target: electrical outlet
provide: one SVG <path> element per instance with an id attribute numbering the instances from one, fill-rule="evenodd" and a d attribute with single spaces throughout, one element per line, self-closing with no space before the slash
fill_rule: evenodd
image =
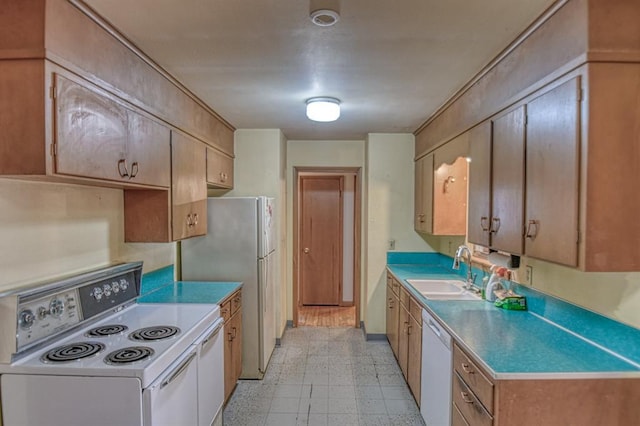
<path id="1" fill-rule="evenodd" d="M 533 270 L 532 266 L 528 265 L 527 264 L 525 271 L 525 284 L 529 286 L 531 286 L 533 285 L 532 280 L 533 282 Z"/>
<path id="2" fill-rule="evenodd" d="M 395 250 L 395 239 L 390 239 L 388 242 L 388 250 Z"/>

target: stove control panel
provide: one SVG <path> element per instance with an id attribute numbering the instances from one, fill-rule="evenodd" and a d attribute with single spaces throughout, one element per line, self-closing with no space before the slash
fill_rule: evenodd
<path id="1" fill-rule="evenodd" d="M 138 290 L 136 284 L 136 277 L 133 271 L 128 273 L 116 276 L 79 288 L 79 292 L 83 315 L 83 318 L 86 319 L 117 306 L 138 296 Z"/>
<path id="2" fill-rule="evenodd" d="M 80 315 L 77 302 L 78 298 L 77 290 L 73 289 L 20 304 L 18 310 L 17 344 L 19 348 L 26 346 L 40 339 L 59 332 L 68 328 L 80 322 Z"/>

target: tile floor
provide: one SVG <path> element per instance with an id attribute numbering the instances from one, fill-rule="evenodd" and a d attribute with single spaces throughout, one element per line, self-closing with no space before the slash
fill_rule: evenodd
<path id="1" fill-rule="evenodd" d="M 377 425 L 382 426 L 413 425 L 420 426 L 424 425 L 417 406 L 406 384 L 388 343 L 384 341 L 365 341 L 361 330 L 352 328 L 299 327 L 287 329 L 281 346 L 275 349 L 264 381 L 241 380 L 224 411 L 224 426 L 275 426 L 320 425 L 324 426 Z"/>

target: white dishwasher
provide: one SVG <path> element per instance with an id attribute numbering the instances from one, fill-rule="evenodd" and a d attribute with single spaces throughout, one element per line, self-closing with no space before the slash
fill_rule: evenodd
<path id="1" fill-rule="evenodd" d="M 421 385 L 421 414 L 427 426 L 449 426 L 451 415 L 452 360 L 451 349 L 451 337 L 443 328 L 427 311 L 423 309 L 422 314 L 422 362 Z"/>

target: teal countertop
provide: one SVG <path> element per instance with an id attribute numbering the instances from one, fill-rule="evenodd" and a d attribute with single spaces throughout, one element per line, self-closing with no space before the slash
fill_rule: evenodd
<path id="1" fill-rule="evenodd" d="M 141 287 L 141 295 L 138 299 L 138 303 L 186 303 L 217 304 L 242 286 L 241 282 L 222 282 L 182 281 L 174 282 L 174 278 L 173 266 L 169 266 L 143 275 Z"/>
<path id="2" fill-rule="evenodd" d="M 527 297 L 529 311 L 513 311 L 503 310 L 486 301 L 442 301 L 428 300 L 405 281 L 409 279 L 461 279 L 466 272 L 451 270 L 451 258 L 437 254 L 425 254 L 421 257 L 412 254 L 408 258 L 400 253 L 389 253 L 387 268 L 429 312 L 433 314 L 459 343 L 497 379 L 581 377 L 589 378 L 608 377 L 640 377 L 640 330 L 626 325 L 532 289 L 514 283 L 515 290 Z"/>

